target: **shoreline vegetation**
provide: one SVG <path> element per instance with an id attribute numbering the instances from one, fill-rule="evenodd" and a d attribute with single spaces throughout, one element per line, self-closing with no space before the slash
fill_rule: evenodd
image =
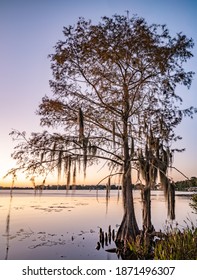
<path id="1" fill-rule="evenodd" d="M 97 245 L 96 249 L 99 250 L 102 244 L 103 249 L 104 247 L 104 237 L 105 235 L 105 243 L 111 240 L 111 235 L 117 247 L 106 251 L 117 254 L 118 258 L 121 258 L 127 260 L 197 260 L 197 228 L 193 222 L 187 217 L 185 221 L 185 226 L 181 229 L 179 228 L 179 224 L 176 222 L 175 228 L 171 223 L 165 225 L 163 231 L 160 230 L 159 232 L 154 231 L 145 235 L 142 230 L 136 239 L 130 242 L 128 240 L 126 248 L 123 243 L 117 244 L 114 237 L 113 230 L 111 233 L 111 227 L 109 227 L 108 235 L 107 233 L 104 234 L 101 228 L 100 235 L 100 239 Z M 190 206 L 194 211 L 197 215 L 197 193 L 194 194 L 189 194 L 192 196 L 191 199 Z"/>
<path id="2" fill-rule="evenodd" d="M 188 220 L 185 227 L 181 231 L 177 223 L 175 228 L 170 224 L 165 226 L 163 232 L 154 232 L 145 236 L 144 236 L 142 231 L 135 241 L 128 242 L 126 252 L 123 244 L 116 244 L 114 230 L 111 231 L 110 225 L 108 233 L 104 233 L 100 228 L 100 239 L 97 243 L 96 249 L 105 248 L 105 244 L 107 246 L 108 242 L 111 243 L 111 238 L 117 246 L 117 248 L 105 249 L 108 252 L 112 253 L 116 253 L 119 258 L 127 260 L 197 260 L 197 229 L 194 225 L 194 223 Z M 193 197 L 196 199 L 196 196 Z"/>
<path id="3" fill-rule="evenodd" d="M 53 185 L 48 185 L 50 184 L 46 185 L 26 186 L 25 187 L 17 186 L 0 186 L 0 190 L 7 190 L 11 189 L 26 190 L 24 189 L 33 190 L 66 190 L 70 189 L 79 190 L 107 190 L 107 185 L 105 184 L 97 184 L 83 185 L 79 184 L 79 185 L 75 184 L 69 186 L 65 185 L 57 185 L 59 184 Z M 197 177 L 194 176 L 189 179 L 182 181 L 178 181 L 174 183 L 175 187 L 175 191 L 180 191 L 197 192 Z M 120 190 L 122 189 L 121 185 L 113 184 L 110 185 L 110 190 Z M 133 191 L 134 190 L 141 190 L 144 185 L 142 184 L 132 184 Z M 161 186 L 161 184 L 156 184 L 153 189 L 154 190 L 163 190 Z"/>
<path id="4" fill-rule="evenodd" d="M 94 185 L 90 184 L 92 185 L 70 185 L 69 187 L 66 185 L 45 185 L 27 186 L 23 187 L 19 186 L 0 186 L 0 190 L 8 190 L 12 189 L 23 190 L 69 190 L 67 189 L 76 190 L 106 190 L 106 185 L 104 184 L 98 185 Z M 175 191 L 197 192 L 197 178 L 193 176 L 190 180 L 180 181 L 176 182 L 175 185 Z M 120 190 L 122 189 L 120 185 L 117 185 L 113 184 L 110 186 L 110 190 Z M 144 186 L 140 184 L 135 184 L 137 185 L 132 185 L 134 191 L 135 190 L 140 190 Z M 159 184 L 155 186 L 153 190 L 163 190 Z"/>
<path id="5" fill-rule="evenodd" d="M 106 190 L 106 187 L 102 185 L 100 186 L 90 185 L 80 186 L 81 185 L 74 186 L 70 186 L 69 189 L 65 186 L 57 186 L 53 185 L 53 186 L 40 187 L 34 188 L 36 187 L 6 187 L 0 186 L 0 190 L 37 190 L 74 190 Z M 197 187 L 194 187 L 194 188 L 183 190 L 174 190 L 177 192 L 188 192 L 188 194 L 183 194 L 186 195 L 192 195 L 191 192 L 194 193 L 196 193 L 197 191 Z M 119 189 L 117 186 L 115 186 L 110 189 L 112 190 L 121 190 L 121 186 Z M 153 191 L 161 191 L 160 189 L 156 189 Z M 134 190 L 139 190 L 138 188 L 134 188 Z"/>
<path id="6" fill-rule="evenodd" d="M 147 235 L 139 242 L 135 242 L 129 243 L 128 249 L 126 253 L 127 259 L 137 259 L 168 260 L 197 260 L 197 228 L 195 224 L 188 218 L 183 222 L 185 222 L 185 226 L 182 230 L 178 227 L 178 223 L 175 224 L 177 225 L 173 228 L 171 224 L 166 226 L 163 232 L 155 233 L 157 234 Z M 194 212 L 193 213 L 197 214 L 197 193 L 192 195 L 190 205 Z"/>

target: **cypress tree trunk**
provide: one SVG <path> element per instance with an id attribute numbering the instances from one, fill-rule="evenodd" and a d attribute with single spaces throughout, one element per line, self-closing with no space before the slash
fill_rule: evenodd
<path id="1" fill-rule="evenodd" d="M 128 246 L 127 241 L 131 240 L 135 240 L 137 235 L 140 233 L 137 223 L 135 215 L 134 206 L 132 186 L 131 175 L 131 159 L 134 148 L 133 146 L 130 151 L 129 146 L 128 123 L 130 111 L 130 100 L 129 96 L 128 85 L 124 84 L 123 87 L 123 113 L 122 117 L 123 123 L 123 135 L 122 139 L 123 143 L 124 159 L 123 173 L 122 184 L 122 191 L 123 201 L 124 213 L 122 221 L 116 236 L 116 244 L 124 242 L 125 248 Z"/>
<path id="2" fill-rule="evenodd" d="M 136 219 L 135 215 L 134 206 L 133 196 L 131 180 L 131 176 L 130 172 L 126 172 L 128 173 L 124 173 L 123 178 L 123 190 L 122 188 L 123 201 L 124 213 L 122 221 L 116 236 L 116 242 L 124 242 L 124 243 L 130 240 L 135 240 L 137 235 L 140 233 L 139 230 Z"/>
<path id="3" fill-rule="evenodd" d="M 124 213 L 122 221 L 116 236 L 116 242 L 122 242 L 127 243 L 127 241 L 132 240 L 130 239 L 135 240 L 137 235 L 140 233 L 137 223 L 135 215 L 134 207 L 133 194 L 132 186 L 131 173 L 131 164 L 129 150 L 128 139 L 127 128 L 127 124 L 128 123 L 124 122 L 124 137 L 123 141 L 124 145 L 124 165 L 122 183 L 122 191 L 123 201 Z"/>
<path id="4" fill-rule="evenodd" d="M 141 190 L 141 195 L 143 206 L 142 214 L 143 222 L 143 230 L 145 234 L 149 232 L 149 233 L 153 231 L 154 229 L 154 228 L 151 221 L 151 191 L 149 186 L 147 186 Z"/>
<path id="5" fill-rule="evenodd" d="M 172 221 L 173 220 L 175 219 L 175 187 L 173 183 L 169 183 L 168 195 L 167 199 L 168 205 L 168 215 Z"/>

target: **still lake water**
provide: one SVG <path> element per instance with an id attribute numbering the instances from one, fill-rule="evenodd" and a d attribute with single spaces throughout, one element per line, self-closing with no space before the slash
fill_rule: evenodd
<path id="1" fill-rule="evenodd" d="M 49 260 L 66 259 L 73 260 L 77 259 L 90 260 L 118 259 L 116 255 L 105 251 L 104 249 L 96 250 L 95 248 L 100 235 L 98 235 L 100 226 L 106 233 L 110 224 L 116 232 L 121 221 L 123 213 L 121 196 L 118 199 L 118 191 L 110 191 L 110 198 L 106 206 L 106 200 L 105 191 L 99 189 L 98 193 L 94 190 L 90 191 L 86 190 L 81 191 L 77 190 L 68 192 L 60 190 L 45 190 L 40 194 L 34 194 L 34 191 L 28 190 L 14 190 L 12 198 L 10 198 L 10 192 L 2 190 L 0 192 L 0 259 L 21 260 L 37 260 L 42 259 Z M 156 230 L 164 229 L 167 218 L 167 214 L 166 203 L 162 192 L 158 191 L 152 191 L 152 220 Z M 176 222 L 178 222 L 180 227 L 186 225 L 184 221 L 188 219 L 196 223 L 197 216 L 192 213 L 192 209 L 189 205 L 190 197 L 178 192 L 176 196 Z M 139 191 L 134 191 L 134 200 L 137 220 L 140 228 L 142 221 L 141 217 L 142 213 L 142 207 Z M 105 249 L 115 247 L 112 241 Z"/>

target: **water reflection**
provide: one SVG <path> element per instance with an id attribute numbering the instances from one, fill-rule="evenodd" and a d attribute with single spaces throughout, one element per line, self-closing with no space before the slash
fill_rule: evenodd
<path id="1" fill-rule="evenodd" d="M 40 194 L 34 195 L 34 191 L 18 191 L 14 190 L 12 196 L 7 191 L 1 191 L 0 198 L 0 210 L 1 214 L 0 229 L 0 259 L 85 259 L 117 259 L 117 254 L 111 254 L 111 250 L 115 247 L 112 236 L 117 230 L 121 221 L 123 212 L 121 199 L 117 200 L 118 191 L 111 191 L 106 214 L 106 195 L 105 191 L 77 191 L 69 191 L 67 194 L 63 191 L 44 191 Z M 166 203 L 162 192 L 153 192 L 152 201 L 152 219 L 156 230 L 163 229 L 167 215 Z M 191 210 L 188 197 L 176 196 L 176 222 L 182 225 L 185 219 L 188 215 L 196 222 L 195 217 Z M 134 198 L 137 220 L 140 228 L 142 225 L 142 205 L 140 199 L 140 192 L 134 191 Z M 100 227 L 104 233 L 105 250 L 94 250 L 97 245 Z M 110 242 L 105 233 L 111 236 Z"/>
<path id="2" fill-rule="evenodd" d="M 8 212 L 6 220 L 6 249 L 5 260 L 9 259 L 8 258 L 9 249 L 10 233 L 10 219 L 11 213 L 12 201 L 13 197 L 12 192 L 12 188 L 10 191 L 10 198 L 9 203 Z"/>

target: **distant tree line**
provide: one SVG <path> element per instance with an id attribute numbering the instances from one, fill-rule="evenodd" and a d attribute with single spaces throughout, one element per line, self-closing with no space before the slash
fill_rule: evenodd
<path id="1" fill-rule="evenodd" d="M 34 187 L 12 187 L 13 190 L 14 189 L 18 189 L 16 190 L 22 189 L 22 190 L 26 189 L 45 190 L 64 190 L 68 189 L 67 186 L 68 185 L 37 185 Z M 74 185 L 69 188 L 72 190 L 106 190 L 106 185 L 102 184 L 104 185 Z M 110 187 L 111 190 L 116 190 L 121 189 L 121 186 L 115 185 L 112 184 Z M 0 186 L 0 189 L 10 189 L 11 187 L 6 187 Z"/>
<path id="2" fill-rule="evenodd" d="M 191 187 L 197 187 L 197 177 L 191 177 L 190 179 L 182 181 L 177 181 L 175 184 L 176 188 L 175 186 L 176 190 L 186 190 Z"/>
<path id="3" fill-rule="evenodd" d="M 197 187 L 197 177 L 194 176 L 187 180 L 179 181 L 175 182 L 175 189 L 178 191 L 185 191 L 190 188 L 193 187 Z M 104 184 L 102 185 L 76 185 L 69 187 L 72 189 L 82 190 L 97 189 L 104 190 L 106 189 L 106 185 Z M 36 188 L 39 189 L 44 189 L 53 190 L 57 189 L 62 190 L 68 189 L 66 185 L 36 185 Z M 121 186 L 112 184 L 110 187 L 111 190 L 114 190 L 121 189 Z M 12 187 L 15 189 L 34 189 L 34 187 Z M 6 187 L 0 186 L 0 189 L 10 189 L 10 187 Z M 139 189 L 138 185 L 132 185 L 134 189 Z"/>

